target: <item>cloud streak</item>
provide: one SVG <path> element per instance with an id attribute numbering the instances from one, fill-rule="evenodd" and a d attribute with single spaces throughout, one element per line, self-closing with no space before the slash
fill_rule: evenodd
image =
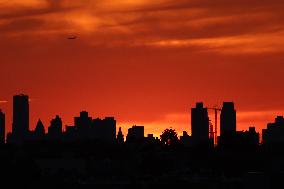
<path id="1" fill-rule="evenodd" d="M 213 1 L 203 0 L 180 1 L 164 0 L 156 1 L 155 3 L 145 0 L 130 1 L 126 0 L 122 1 L 115 1 L 111 0 L 103 1 L 92 1 L 84 0 L 76 2 L 67 0 L 56 1 L 52 0 L 41 1 L 33 0 L 23 2 L 16 0 L 14 4 L 1 1 L 0 8 L 0 30 L 7 35 L 12 35 L 17 36 L 17 33 L 26 36 L 47 33 L 51 38 L 50 33 L 54 33 L 54 38 L 57 34 L 76 33 L 88 36 L 94 40 L 97 44 L 110 46 L 113 44 L 126 46 L 141 45 L 160 47 L 179 47 L 187 48 L 193 46 L 203 47 L 200 49 L 219 51 L 226 53 L 240 52 L 247 53 L 279 52 L 279 45 L 283 40 L 283 19 L 284 13 L 282 13 L 283 4 L 281 1 L 275 0 L 269 2 L 263 1 L 238 1 L 234 0 L 229 2 L 222 0 Z M 245 47 L 243 51 L 238 50 L 244 45 Z M 279 37 L 277 41 L 275 39 L 275 34 Z M 92 40 L 87 40 L 92 44 Z M 13 9 L 8 9 L 13 6 Z"/>

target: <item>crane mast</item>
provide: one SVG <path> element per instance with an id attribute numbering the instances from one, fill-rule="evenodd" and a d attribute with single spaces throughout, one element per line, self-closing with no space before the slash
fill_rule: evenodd
<path id="1" fill-rule="evenodd" d="M 209 136 L 211 138 L 213 138 L 215 147 L 217 144 L 217 139 L 218 135 L 217 137 L 218 127 L 218 111 L 221 111 L 221 109 L 216 106 L 212 108 L 208 108 L 208 109 L 214 110 L 214 115 L 215 113 L 214 117 L 215 119 L 214 128 L 214 132 L 213 130 L 213 126 L 211 122 L 210 120 Z"/>

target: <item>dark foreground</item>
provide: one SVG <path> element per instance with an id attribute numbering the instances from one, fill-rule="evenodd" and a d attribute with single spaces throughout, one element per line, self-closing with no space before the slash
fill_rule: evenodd
<path id="1" fill-rule="evenodd" d="M 7 188 L 13 188 L 17 186 L 24 188 L 95 188 L 102 185 L 114 188 L 148 188 L 152 186 L 156 187 L 160 186 L 175 187 L 180 186 L 188 188 L 212 188 L 224 189 L 253 188 L 259 189 L 266 188 L 282 188 L 284 179 L 284 147 L 275 148 L 275 149 L 260 147 L 255 149 L 241 150 L 201 149 L 187 148 L 180 146 L 170 148 L 153 144 L 103 144 L 89 141 L 79 143 L 39 142 L 28 143 L 19 146 L 7 145 L 0 146 L 0 158 L 1 185 Z"/>

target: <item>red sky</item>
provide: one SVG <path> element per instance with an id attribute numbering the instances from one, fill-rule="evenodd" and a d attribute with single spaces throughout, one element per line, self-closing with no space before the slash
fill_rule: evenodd
<path id="1" fill-rule="evenodd" d="M 234 101 L 237 109 L 238 123 L 237 130 L 244 130 L 253 125 L 260 129 L 266 127 L 267 122 L 272 122 L 275 116 L 283 114 L 284 108 L 283 94 L 284 60 L 284 0 L 178 0 L 102 0 L 0 0 L 0 107 L 6 112 L 8 121 L 7 126 L 11 130 L 12 108 L 12 95 L 20 93 L 28 94 L 31 98 L 30 106 L 31 112 L 31 129 L 35 127 L 37 119 L 41 118 L 47 128 L 51 119 L 57 114 L 61 115 L 65 124 L 72 124 L 74 116 L 78 115 L 81 110 L 88 110 L 93 117 L 115 116 L 119 125 L 125 129 L 135 124 L 145 126 L 146 132 L 158 135 L 166 128 L 172 127 L 180 132 L 184 130 L 190 131 L 190 109 L 198 101 L 203 101 L 206 106 L 221 105 L 223 101 Z M 77 40 L 67 40 L 68 36 L 78 35 Z"/>

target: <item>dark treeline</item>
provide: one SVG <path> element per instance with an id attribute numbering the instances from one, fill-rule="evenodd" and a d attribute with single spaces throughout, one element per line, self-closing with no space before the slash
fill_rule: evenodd
<path id="1" fill-rule="evenodd" d="M 180 143 L 175 143 L 171 145 L 160 142 L 151 142 L 145 141 L 125 143 L 121 144 L 117 143 L 109 143 L 93 141 L 60 142 L 58 141 L 26 142 L 20 145 L 5 144 L 0 147 L 0 160 L 2 184 L 6 184 L 12 187 L 20 184 L 28 188 L 48 188 L 56 186 L 61 186 L 75 188 L 92 188 L 104 184 L 118 188 L 132 187 L 145 188 L 157 185 L 165 185 L 169 186 L 184 185 L 190 188 L 265 188 L 273 188 L 282 184 L 284 177 L 284 145 L 279 148 L 257 147 L 253 149 L 235 148 L 230 149 L 198 147 L 186 147 Z"/>

